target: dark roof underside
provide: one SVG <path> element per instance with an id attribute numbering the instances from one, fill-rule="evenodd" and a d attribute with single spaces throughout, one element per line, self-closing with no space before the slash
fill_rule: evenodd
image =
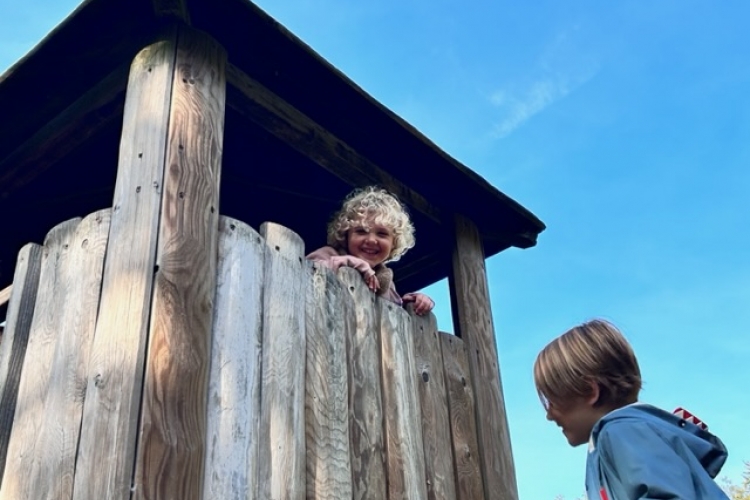
<path id="1" fill-rule="evenodd" d="M 58 223 L 111 205 L 115 182 L 127 67 L 137 52 L 152 40 L 171 19 L 155 16 L 152 0 L 94 0 L 86 2 L 25 58 L 0 77 L 0 211 L 3 215 L 3 243 L 0 247 L 0 289 L 11 283 L 18 249 L 27 242 L 42 243 L 47 232 Z M 446 222 L 454 211 L 465 215 L 477 223 L 488 257 L 511 246 L 532 247 L 544 225 L 532 214 L 446 154 L 364 92 L 254 5 L 244 0 L 192 0 L 187 2 L 192 27 L 208 32 L 227 49 L 229 63 L 251 77 L 429 203 Z M 351 186 L 240 113 L 232 104 L 239 92 L 228 87 L 220 211 L 256 227 L 265 220 L 277 222 L 298 232 L 310 250 L 324 244 L 326 222 Z M 401 291 L 415 290 L 448 276 L 450 227 L 410 207 L 417 229 L 417 245 L 396 267 L 397 283 Z M 104 89 L 100 102 L 91 97 L 91 88 Z M 78 116 L 84 126 L 69 127 L 71 116 Z M 90 104 L 85 111 L 77 112 L 76 101 Z"/>

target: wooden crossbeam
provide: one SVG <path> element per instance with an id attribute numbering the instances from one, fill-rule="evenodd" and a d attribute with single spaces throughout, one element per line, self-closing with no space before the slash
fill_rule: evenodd
<path id="1" fill-rule="evenodd" d="M 440 210 L 418 193 L 395 178 L 333 134 L 234 65 L 228 64 L 227 69 L 227 78 L 228 90 L 234 89 L 238 92 L 228 92 L 226 105 L 252 121 L 288 145 L 352 186 L 361 186 L 371 184 L 380 185 L 395 194 L 404 203 L 439 223 L 441 219 Z"/>
<path id="2" fill-rule="evenodd" d="M 122 116 L 129 64 L 119 67 L 103 79 L 93 88 L 69 106 L 6 157 L 0 160 L 0 193 L 9 193 L 25 185 L 87 140 L 103 127 Z"/>

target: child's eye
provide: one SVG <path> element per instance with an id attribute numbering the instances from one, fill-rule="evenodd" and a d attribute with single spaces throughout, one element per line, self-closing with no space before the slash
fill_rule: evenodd
<path id="1" fill-rule="evenodd" d="M 390 233 L 386 231 L 380 231 L 377 233 L 379 237 L 385 238 L 390 236 Z"/>
<path id="2" fill-rule="evenodd" d="M 365 229 L 360 227 L 354 229 L 355 234 L 361 235 L 366 234 L 369 232 Z"/>

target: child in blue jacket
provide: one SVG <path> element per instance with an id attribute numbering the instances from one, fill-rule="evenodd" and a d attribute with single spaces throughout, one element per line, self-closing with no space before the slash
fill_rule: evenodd
<path id="1" fill-rule="evenodd" d="M 593 320 L 573 328 L 551 342 L 539 353 L 534 365 L 534 377 L 537 390 L 547 412 L 547 419 L 556 422 L 572 447 L 588 443 L 586 471 L 586 492 L 589 500 L 677 499 L 684 500 L 729 499 L 713 480 L 727 459 L 727 450 L 717 437 L 709 433 L 701 422 L 684 413 L 677 415 L 646 404 L 638 403 L 638 395 L 641 388 L 641 375 L 637 360 L 631 346 L 615 326 L 603 320 Z"/>

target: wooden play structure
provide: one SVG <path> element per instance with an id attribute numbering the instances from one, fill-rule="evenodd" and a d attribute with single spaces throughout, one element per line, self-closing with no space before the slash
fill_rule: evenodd
<path id="1" fill-rule="evenodd" d="M 248 0 L 87 0 L 0 80 L 0 208 L 5 220 L 0 256 L 0 318 L 7 318 L 0 346 L 0 500 L 39 499 L 518 499 L 490 306 L 484 259 L 510 247 L 531 248 L 545 226 L 528 211 L 448 155 L 366 93 Z M 387 187 L 408 206 L 417 229 L 417 246 L 394 268 L 398 290 L 416 290 L 448 277 L 455 334 L 440 332 L 434 316 L 420 317 L 371 295 L 356 272 L 345 268 L 335 274 L 303 259 L 306 251 L 323 245 L 327 220 L 351 187 L 371 184 Z"/>

